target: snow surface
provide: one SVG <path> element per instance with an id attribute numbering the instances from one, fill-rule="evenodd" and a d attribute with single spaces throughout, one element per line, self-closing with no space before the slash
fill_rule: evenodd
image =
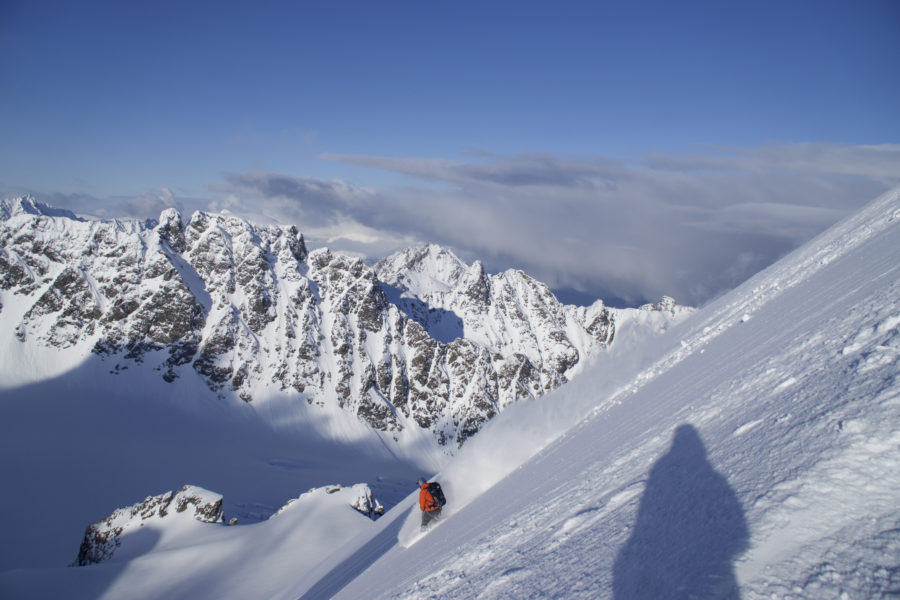
<path id="1" fill-rule="evenodd" d="M 2 571 L 19 567 L 62 567 L 74 562 L 86 526 L 150 495 L 194 484 L 223 495 L 226 520 L 237 517 L 241 526 L 267 519 L 288 500 L 309 489 L 330 484 L 370 483 L 379 501 L 389 506 L 404 496 L 417 477 L 439 468 L 427 455 L 401 457 L 374 434 L 351 441 L 326 437 L 322 432 L 338 429 L 321 421 L 343 417 L 336 411 L 330 415 L 311 409 L 304 400 L 275 396 L 255 407 L 239 401 L 219 402 L 200 378 L 189 373 L 173 388 L 152 371 L 130 370 L 127 377 L 110 377 L 110 364 L 90 355 L 73 372 L 41 382 L 0 390 L 0 479 L 5 483 L 0 506 L 6 536 L 16 542 L 0 546 Z M 351 511 L 363 528 L 371 522 Z"/>
<path id="2" fill-rule="evenodd" d="M 615 370 L 601 364 L 548 397 L 501 416 L 439 474 L 449 500 L 442 525 L 406 549 L 403 542 L 413 497 L 379 521 L 380 532 L 331 557 L 280 598 L 516 598 L 539 597 L 594 598 L 873 598 L 890 596 L 900 589 L 900 355 L 900 191 L 886 195 L 670 331 L 656 348 L 635 353 L 631 359 L 647 364 L 635 378 L 621 386 Z M 524 464 L 515 433 L 536 439 L 561 427 L 535 418 L 552 405 L 571 418 L 592 403 L 592 414 Z"/>
<path id="3" fill-rule="evenodd" d="M 448 499 L 441 523 L 424 537 L 418 536 L 414 492 L 374 523 L 327 495 L 305 507 L 300 500 L 267 521 L 240 528 L 185 522 L 197 533 L 146 539 L 146 554 L 83 568 L 48 567 L 10 570 L 0 574 L 0 596 L 7 598 L 535 598 L 874 598 L 895 596 L 900 588 L 900 237 L 900 190 L 886 195 L 649 343 L 621 324 L 619 349 L 586 365 L 581 376 L 545 397 L 514 405 L 490 422 L 438 475 Z M 240 455 L 256 443 L 274 444 L 245 458 L 302 469 L 349 469 L 341 454 L 298 457 L 275 450 L 289 440 L 245 433 L 238 422 L 218 440 L 203 434 L 202 446 L 224 464 L 183 457 L 193 479 L 169 483 L 165 489 L 192 482 L 229 497 L 230 491 L 205 480 L 241 462 Z M 63 479 L 39 491 L 49 494 L 39 519 L 12 532 L 18 544 L 31 526 L 40 531 L 55 522 L 52 509 L 73 495 L 62 466 L 15 462 L 46 446 L 26 432 L 3 442 L 4 471 L 47 467 Z M 82 411 L 53 409 L 39 402 L 47 389 L 29 392 L 27 402 L 4 396 L 3 419 L 44 410 L 48 436 Z M 115 403 L 98 403 L 96 409 L 120 411 L 118 421 L 165 416 L 139 413 L 120 391 Z M 97 478 L 128 474 L 127 459 L 116 465 L 104 464 Z M 330 531 L 357 536 L 341 545 L 320 542 Z M 126 447 L 115 433 L 95 441 L 116 449 Z M 1 507 L 7 517 L 26 503 L 11 504 L 8 491 Z M 189 431 L 194 421 L 172 418 L 172 427 Z M 133 493 L 111 509 L 143 498 Z M 244 441 L 230 449 L 229 433 Z M 45 383 L 63 392 L 66 381 Z M 162 450 L 163 460 L 178 459 Z"/>

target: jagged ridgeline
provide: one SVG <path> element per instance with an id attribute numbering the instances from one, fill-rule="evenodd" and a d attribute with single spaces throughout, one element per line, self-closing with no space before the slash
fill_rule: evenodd
<path id="1" fill-rule="evenodd" d="M 223 399 L 232 394 L 250 403 L 264 389 L 299 395 L 314 407 L 339 407 L 379 430 L 397 435 L 408 426 L 431 430 L 441 444 L 459 445 L 508 404 L 544 394 L 567 381 L 586 357 L 610 345 L 616 330 L 616 312 L 599 301 L 590 307 L 562 306 L 546 286 L 516 269 L 489 276 L 478 261 L 469 267 L 446 249 L 433 246 L 402 251 L 369 267 L 362 260 L 323 249 L 309 252 L 296 227 L 255 225 L 234 216 L 195 212 L 186 223 L 175 209 L 164 210 L 158 221 L 89 220 L 22 198 L 0 203 L 0 289 L 23 310 L 0 309 L 0 319 L 16 319 L 15 334 L 20 343 L 62 349 L 77 347 L 154 371 L 173 386 L 188 372 L 195 372 Z M 652 307 L 674 317 L 676 307 L 668 300 Z"/>

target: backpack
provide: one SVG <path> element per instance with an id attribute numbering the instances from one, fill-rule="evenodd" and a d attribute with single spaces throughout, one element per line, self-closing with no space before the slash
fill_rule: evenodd
<path id="1" fill-rule="evenodd" d="M 434 501 L 437 506 L 441 507 L 446 504 L 446 500 L 441 487 L 438 482 L 429 482 L 427 485 L 427 490 L 431 495 Z"/>

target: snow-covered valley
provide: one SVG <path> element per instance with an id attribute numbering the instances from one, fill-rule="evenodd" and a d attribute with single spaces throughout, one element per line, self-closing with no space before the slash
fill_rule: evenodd
<path id="1" fill-rule="evenodd" d="M 13 484 L 1 502 L 15 542 L 4 549 L 0 591 L 5 598 L 140 598 L 538 598 L 886 598 L 900 590 L 900 219 L 900 191 L 886 195 L 675 326 L 655 322 L 665 311 L 634 311 L 617 315 L 615 343 L 579 362 L 577 375 L 553 391 L 508 404 L 450 458 L 427 434 L 396 445 L 356 427 L 360 420 L 345 411 L 319 412 L 278 395 L 224 411 L 200 373 L 183 372 L 175 388 L 157 375 L 108 377 L 111 364 L 91 355 L 58 377 L 3 389 L 3 479 Z M 268 520 L 232 527 L 173 513 L 123 536 L 122 553 L 94 566 L 71 567 L 84 526 L 117 508 L 190 483 L 224 495 L 226 519 L 241 508 L 251 521 L 255 501 L 264 517 L 306 488 L 297 487 L 331 474 L 344 487 L 311 491 Z M 437 470 L 449 501 L 438 528 L 417 537 L 412 480 Z M 391 281 L 398 295 L 431 293 L 425 304 L 467 318 L 448 290 L 409 279 Z M 390 509 L 376 521 L 351 508 L 362 481 Z M 485 328 L 479 342 L 501 341 L 498 329 Z M 3 315 L 16 312 L 16 296 L 4 295 Z M 38 354 L 13 359 L 25 370 Z M 99 504 L 105 512 L 71 522 Z"/>

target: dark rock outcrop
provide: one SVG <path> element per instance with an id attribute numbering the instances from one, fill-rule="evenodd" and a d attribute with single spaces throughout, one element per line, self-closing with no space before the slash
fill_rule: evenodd
<path id="1" fill-rule="evenodd" d="M 196 520 L 205 523 L 223 523 L 222 496 L 195 486 L 186 485 L 177 493 L 170 492 L 148 497 L 143 501 L 126 508 L 118 509 L 109 516 L 88 526 L 80 546 L 78 556 L 74 564 L 80 566 L 94 564 L 110 559 L 122 544 L 123 538 L 152 519 L 165 519 L 173 514 L 187 513 Z"/>

